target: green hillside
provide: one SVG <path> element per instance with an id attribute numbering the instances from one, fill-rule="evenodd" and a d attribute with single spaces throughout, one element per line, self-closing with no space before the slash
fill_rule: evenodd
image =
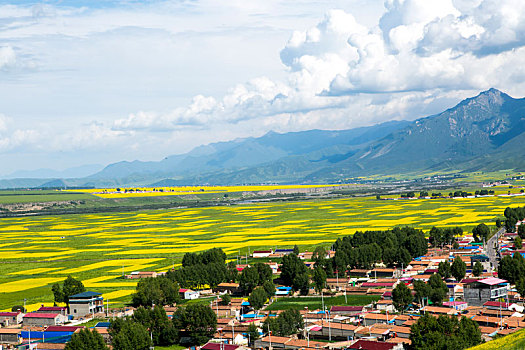
<path id="1" fill-rule="evenodd" d="M 525 349 L 525 330 L 521 330 L 514 333 L 494 340 L 471 348 L 468 350 L 490 350 L 494 349 L 503 350 L 520 350 Z"/>

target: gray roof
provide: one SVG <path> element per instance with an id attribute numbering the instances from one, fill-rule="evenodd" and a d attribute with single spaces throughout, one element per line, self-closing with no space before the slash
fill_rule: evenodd
<path id="1" fill-rule="evenodd" d="M 89 291 L 87 291 L 82 293 L 81 293 L 70 296 L 68 297 L 71 298 L 88 298 L 96 296 L 98 296 L 102 295 L 101 293 Z"/>

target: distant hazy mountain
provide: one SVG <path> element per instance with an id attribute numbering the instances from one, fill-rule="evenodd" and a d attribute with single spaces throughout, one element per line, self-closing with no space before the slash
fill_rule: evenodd
<path id="1" fill-rule="evenodd" d="M 391 171 L 402 170 L 419 170 L 437 168 L 455 167 L 464 168 L 463 163 L 467 163 L 478 157 L 493 158 L 499 153 L 508 153 L 507 149 L 517 152 L 514 138 L 523 139 L 525 130 L 525 99 L 515 99 L 495 89 L 490 89 L 473 98 L 466 99 L 456 106 L 437 115 L 417 120 L 404 129 L 396 131 L 363 149 L 350 159 L 339 165 L 344 167 L 351 171 L 364 171 L 368 173 L 379 171 L 384 173 L 387 168 Z M 503 163 L 513 166 L 503 159 Z M 524 154 L 522 146 L 520 154 Z"/>
<path id="2" fill-rule="evenodd" d="M 327 182 L 338 181 L 347 177 L 376 174 L 396 174 L 409 172 L 478 170 L 525 169 L 525 99 L 515 99 L 495 89 L 490 89 L 475 97 L 464 100 L 454 107 L 436 115 L 416 120 L 383 136 L 379 135 L 376 139 L 352 148 L 345 145 L 332 146 L 302 154 L 290 155 L 264 164 L 235 171 L 227 171 L 207 173 L 196 176 L 170 180 L 172 184 L 191 183 L 235 183 L 269 181 L 298 182 Z"/>
<path id="3" fill-rule="evenodd" d="M 368 127 L 337 131 L 317 130 L 280 134 L 272 132 L 258 138 L 249 138 L 198 147 L 186 154 L 170 156 L 160 161 L 143 162 L 139 161 L 115 163 L 88 177 L 63 180 L 67 186 L 104 186 L 149 185 L 161 186 L 195 184 L 234 184 L 267 182 L 316 183 L 341 181 L 349 177 L 377 174 L 395 174 L 411 172 L 525 169 L 525 99 L 515 99 L 496 89 L 490 89 L 439 114 L 409 122 L 390 122 Z M 37 186 L 61 183 L 59 179 L 67 176 L 54 176 L 46 180 L 25 179 L 19 180 L 0 180 L 0 188 Z"/>
<path id="4" fill-rule="evenodd" d="M 98 181 L 104 179 L 122 179 L 124 183 L 131 179 L 150 178 L 161 178 L 168 177 L 181 179 L 199 178 L 204 174 L 215 172 L 234 172 L 277 161 L 283 158 L 297 156 L 309 159 L 316 154 L 320 157 L 328 157 L 336 155 L 342 156 L 356 151 L 369 143 L 409 124 L 405 121 L 394 121 L 373 126 L 339 131 L 317 130 L 281 134 L 270 132 L 260 138 L 249 138 L 226 142 L 217 143 L 199 147 L 186 154 L 170 156 L 158 162 L 143 162 L 139 161 L 114 163 L 108 166 L 101 171 L 89 177 L 90 181 Z"/>

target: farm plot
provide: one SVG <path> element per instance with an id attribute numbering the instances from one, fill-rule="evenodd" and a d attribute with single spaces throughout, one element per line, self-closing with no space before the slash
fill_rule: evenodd
<path id="1" fill-rule="evenodd" d="M 0 219 L 0 310 L 8 309 L 27 300 L 27 304 L 37 307 L 42 303 L 52 303 L 51 285 L 71 275 L 82 280 L 88 289 L 101 292 L 115 305 L 129 301 L 136 284 L 134 280 L 123 279 L 122 275 L 137 271 L 164 271 L 179 264 L 184 253 L 200 251 L 216 247 L 223 249 L 231 258 L 255 249 L 300 246 L 302 250 L 310 250 L 320 244 L 329 244 L 342 235 L 352 234 L 358 230 L 382 230 L 407 225 L 421 228 L 427 231 L 433 226 L 458 226 L 469 229 L 482 222 L 492 224 L 507 206 L 525 205 L 525 197 L 488 197 L 484 198 L 395 201 L 380 201 L 373 198 L 352 198 L 346 199 L 253 204 L 247 205 L 165 210 L 156 210 L 135 212 L 11 218 Z"/>

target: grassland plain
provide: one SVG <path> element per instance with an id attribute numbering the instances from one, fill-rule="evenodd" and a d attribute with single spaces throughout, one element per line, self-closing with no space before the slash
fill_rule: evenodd
<path id="1" fill-rule="evenodd" d="M 231 257 L 259 248 L 300 246 L 302 250 L 311 250 L 315 245 L 332 243 L 337 237 L 368 229 L 380 230 L 407 225 L 429 230 L 433 226 L 461 226 L 465 229 L 473 227 L 480 222 L 493 223 L 495 218 L 502 215 L 504 207 L 525 205 L 525 197 L 498 197 L 454 199 L 381 201 L 369 197 L 277 203 L 269 203 L 166 210 L 146 210 L 137 212 L 51 216 L 31 216 L 0 219 L 0 310 L 7 309 L 26 300 L 30 310 L 44 303 L 52 303 L 51 284 L 62 280 L 69 274 L 82 280 L 88 289 L 102 292 L 115 306 L 127 302 L 136 285 L 136 281 L 122 279 L 121 275 L 140 270 L 164 271 L 179 264 L 183 253 L 200 251 L 215 247 L 222 248 Z"/>

